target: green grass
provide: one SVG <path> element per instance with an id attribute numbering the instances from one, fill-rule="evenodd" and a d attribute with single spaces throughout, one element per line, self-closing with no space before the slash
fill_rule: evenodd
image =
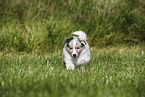
<path id="1" fill-rule="evenodd" d="M 5 97 L 54 97 L 103 97 L 145 97 L 145 54 L 144 42 L 145 40 L 145 4 L 144 0 L 0 0 L 0 96 Z M 64 66 L 62 56 L 63 41 L 65 37 L 70 37 L 72 32 L 77 30 L 81 30 L 87 33 L 88 39 L 87 41 L 92 48 L 91 53 L 91 61 L 88 66 L 77 67 L 74 71 L 67 71 Z M 133 45 L 140 45 L 134 47 Z M 124 45 L 124 47 L 120 46 Z"/>
<path id="2" fill-rule="evenodd" d="M 1 52 L 0 55 L 0 93 L 1 97 L 59 97 L 145 97 L 145 54 L 145 48 L 141 46 L 137 46 L 133 47 L 113 47 L 100 49 L 92 48 L 91 53 L 91 60 L 89 65 L 75 68 L 72 72 L 71 70 L 66 71 L 61 54 L 61 52 L 48 53 L 40 54 L 33 53 L 29 54 L 23 53 L 17 53 L 19 54 Z"/>
<path id="3" fill-rule="evenodd" d="M 86 32 L 88 39 L 88 43 L 92 46 L 101 46 L 103 47 L 113 45 L 115 46 L 119 44 L 124 44 L 129 45 L 136 44 L 140 44 L 144 43 L 145 39 L 145 14 L 144 12 L 145 8 L 145 4 L 144 0 L 78 0 L 31 0 L 33 1 L 27 0 L 1 0 L 0 3 L 0 51 L 16 51 L 21 52 L 25 51 L 29 53 L 30 52 L 51 52 L 56 50 L 61 47 L 64 38 L 70 37 L 72 32 L 79 30 Z"/>

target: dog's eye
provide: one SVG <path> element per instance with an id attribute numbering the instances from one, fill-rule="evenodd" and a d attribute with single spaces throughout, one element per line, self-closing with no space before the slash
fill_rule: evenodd
<path id="1" fill-rule="evenodd" d="M 78 47 L 76 47 L 76 49 L 81 49 Z"/>
<path id="2" fill-rule="evenodd" d="M 81 47 L 84 47 L 84 45 L 85 44 L 81 43 Z"/>
<path id="3" fill-rule="evenodd" d="M 74 49 L 70 47 L 70 50 Z"/>

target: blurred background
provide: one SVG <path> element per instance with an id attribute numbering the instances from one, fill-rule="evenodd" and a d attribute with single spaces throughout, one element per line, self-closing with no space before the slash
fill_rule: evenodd
<path id="1" fill-rule="evenodd" d="M 63 42 L 64 38 L 70 37 L 72 32 L 79 30 L 83 31 L 87 34 L 88 40 L 87 40 L 90 46 L 93 47 L 119 46 L 126 45 L 140 45 L 144 44 L 145 40 L 145 0 L 0 0 L 0 51 L 4 51 L 11 52 L 13 51 L 20 52 L 51 52 L 58 50 L 62 50 L 63 46 Z"/>

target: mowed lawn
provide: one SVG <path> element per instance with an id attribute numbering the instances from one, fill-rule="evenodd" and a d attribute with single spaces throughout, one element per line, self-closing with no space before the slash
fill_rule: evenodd
<path id="1" fill-rule="evenodd" d="M 145 49 L 141 46 L 137 46 L 133 47 L 109 47 L 97 49 L 98 48 L 91 48 L 91 60 L 89 65 L 76 67 L 74 71 L 66 70 L 64 65 L 62 55 L 61 57 L 61 52 L 47 53 L 43 54 L 39 54 L 31 53 L 33 54 L 20 53 L 14 54 L 16 53 L 9 53 L 1 52 L 0 55 L 0 93 L 1 97 L 145 97 Z"/>

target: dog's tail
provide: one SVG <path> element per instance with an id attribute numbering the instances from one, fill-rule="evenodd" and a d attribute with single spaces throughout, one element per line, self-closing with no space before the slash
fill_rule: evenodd
<path id="1" fill-rule="evenodd" d="M 78 36 L 80 40 L 85 40 L 86 42 L 87 37 L 86 39 L 86 34 L 82 31 L 78 31 L 71 33 Z"/>

